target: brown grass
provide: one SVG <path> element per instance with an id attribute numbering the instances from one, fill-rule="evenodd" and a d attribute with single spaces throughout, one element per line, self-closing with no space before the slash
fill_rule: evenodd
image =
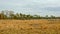
<path id="1" fill-rule="evenodd" d="M 0 34 L 60 34 L 60 19 L 40 19 L 38 20 L 0 20 Z"/>

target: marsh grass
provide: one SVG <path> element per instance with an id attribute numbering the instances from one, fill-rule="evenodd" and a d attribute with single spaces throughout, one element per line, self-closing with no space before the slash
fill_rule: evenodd
<path id="1" fill-rule="evenodd" d="M 53 20 L 41 19 L 39 20 L 0 20 L 0 34 L 60 34 L 60 19 Z"/>

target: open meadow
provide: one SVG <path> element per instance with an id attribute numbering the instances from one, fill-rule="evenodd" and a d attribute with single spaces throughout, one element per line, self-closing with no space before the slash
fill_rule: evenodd
<path id="1" fill-rule="evenodd" d="M 0 20 L 0 34 L 60 34 L 60 19 L 37 19 L 35 20 Z"/>

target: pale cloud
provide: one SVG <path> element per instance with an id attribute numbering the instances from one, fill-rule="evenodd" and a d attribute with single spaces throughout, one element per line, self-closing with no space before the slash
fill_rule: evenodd
<path id="1" fill-rule="evenodd" d="M 38 14 L 43 15 L 48 15 L 46 14 L 51 15 L 60 16 L 59 13 L 60 15 L 60 0 L 0 0 L 0 10 L 4 9 L 7 10 L 5 9 L 9 10 L 13 10 L 17 12 L 19 12 L 19 11 L 26 14 L 37 14 L 40 15 Z M 22 12 L 23 11 L 25 12 Z"/>

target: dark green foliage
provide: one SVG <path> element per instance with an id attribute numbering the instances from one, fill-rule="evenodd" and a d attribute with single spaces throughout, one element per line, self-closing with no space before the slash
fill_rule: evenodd
<path id="1" fill-rule="evenodd" d="M 52 15 L 49 17 L 47 14 L 45 17 L 41 17 L 38 15 L 33 15 L 35 16 L 23 14 L 21 13 L 16 13 L 15 15 L 13 11 L 4 10 L 6 11 L 1 11 L 0 15 L 0 19 L 24 19 L 22 20 L 27 19 L 60 19 L 60 17 L 56 17 Z"/>

